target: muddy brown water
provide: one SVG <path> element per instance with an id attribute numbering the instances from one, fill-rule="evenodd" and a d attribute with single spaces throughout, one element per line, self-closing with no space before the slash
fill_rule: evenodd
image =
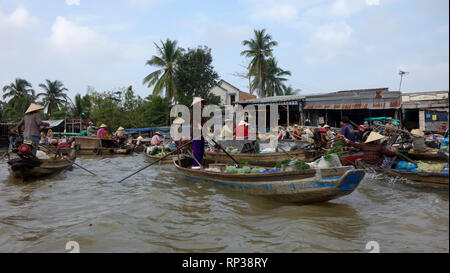
<path id="1" fill-rule="evenodd" d="M 365 245 L 370 241 L 377 241 L 380 252 L 449 252 L 449 206 L 448 189 L 431 188 L 373 174 L 367 175 L 354 193 L 329 202 L 312 205 L 287 204 L 230 191 L 219 186 L 178 177 L 172 165 L 157 165 L 149 168 L 121 183 L 116 182 L 146 164 L 143 153 L 130 156 L 102 157 L 78 157 L 76 162 L 96 173 L 95 177 L 76 167 L 47 178 L 25 183 L 9 176 L 6 161 L 0 161 L 0 252 L 68 252 L 65 248 L 67 241 L 77 241 L 81 252 L 293 252 L 368 252 Z"/>

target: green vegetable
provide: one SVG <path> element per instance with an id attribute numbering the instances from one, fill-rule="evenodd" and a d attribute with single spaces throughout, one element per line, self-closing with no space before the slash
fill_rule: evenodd
<path id="1" fill-rule="evenodd" d="M 252 174 L 259 173 L 265 171 L 265 168 L 253 168 L 250 173 L 254 173 Z"/>
<path id="2" fill-rule="evenodd" d="M 234 166 L 227 166 L 225 172 L 230 173 L 237 173 L 237 168 Z"/>

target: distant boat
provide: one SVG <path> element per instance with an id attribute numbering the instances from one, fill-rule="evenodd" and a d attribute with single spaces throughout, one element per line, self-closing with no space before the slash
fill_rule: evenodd
<path id="1" fill-rule="evenodd" d="M 193 161 L 191 158 L 183 158 L 179 164 L 177 159 L 172 160 L 179 174 L 184 177 L 223 186 L 228 189 L 252 195 L 267 197 L 282 202 L 292 202 L 305 204 L 329 201 L 350 194 L 357 188 L 366 173 L 362 170 L 355 169 L 353 166 L 348 167 L 344 167 L 321 169 L 311 169 L 300 171 L 284 171 L 260 173 L 252 173 L 246 174 L 219 172 L 209 171 L 202 169 L 199 170 L 191 168 Z M 209 166 L 214 162 L 210 161 L 206 161 L 203 166 Z"/>

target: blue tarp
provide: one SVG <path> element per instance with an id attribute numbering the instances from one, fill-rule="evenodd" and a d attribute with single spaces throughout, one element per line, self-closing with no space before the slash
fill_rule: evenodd
<path id="1" fill-rule="evenodd" d="M 125 131 L 130 132 L 142 132 L 153 131 L 154 129 L 154 127 L 150 127 L 146 128 L 142 128 L 130 129 L 125 129 Z"/>

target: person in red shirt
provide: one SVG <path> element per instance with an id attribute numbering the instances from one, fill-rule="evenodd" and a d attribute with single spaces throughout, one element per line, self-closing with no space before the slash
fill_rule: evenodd
<path id="1" fill-rule="evenodd" d="M 236 128 L 236 133 L 235 131 L 236 138 L 245 139 L 249 138 L 248 137 L 248 123 L 243 120 L 242 119 Z"/>

